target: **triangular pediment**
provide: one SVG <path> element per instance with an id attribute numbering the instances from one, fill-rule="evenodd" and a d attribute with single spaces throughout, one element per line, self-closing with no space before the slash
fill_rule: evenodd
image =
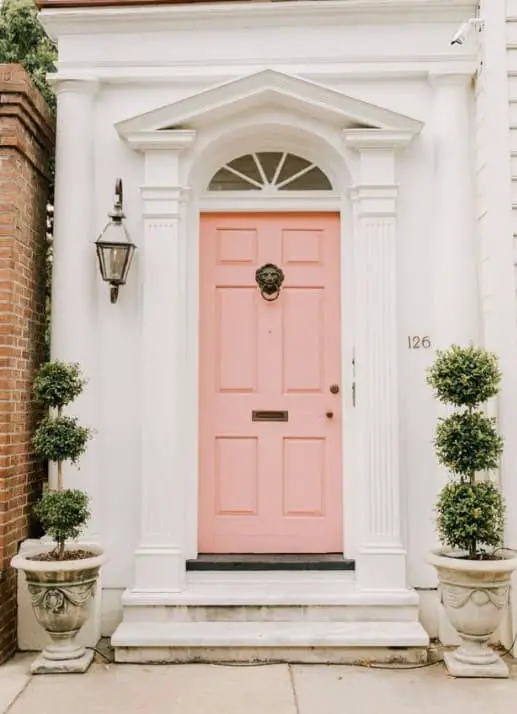
<path id="1" fill-rule="evenodd" d="M 266 106 L 274 106 L 312 116 L 345 129 L 356 128 L 366 128 L 408 132 L 417 135 L 423 126 L 420 121 L 350 96 L 320 84 L 273 70 L 265 70 L 203 90 L 196 94 L 118 123 L 115 128 L 122 137 L 135 133 L 185 128 L 195 129 L 225 118 Z"/>

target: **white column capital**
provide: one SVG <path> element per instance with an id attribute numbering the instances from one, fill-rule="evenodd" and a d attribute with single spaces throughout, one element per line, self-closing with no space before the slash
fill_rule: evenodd
<path id="1" fill-rule="evenodd" d="M 396 164 L 397 152 L 407 148 L 419 131 L 404 130 L 352 129 L 343 131 L 343 139 L 346 146 L 360 153 L 358 187 L 376 187 L 379 191 L 383 189 L 396 186 Z"/>
<path id="2" fill-rule="evenodd" d="M 191 147 L 194 143 L 196 134 L 195 130 L 163 130 L 137 131 L 126 133 L 121 133 L 122 138 L 124 138 L 133 149 L 144 152 L 155 151 L 182 151 Z"/>
<path id="3" fill-rule="evenodd" d="M 95 77 L 76 78 L 56 75 L 48 80 L 57 96 L 66 93 L 74 93 L 89 96 L 93 98 L 100 88 L 100 81 Z"/>
<path id="4" fill-rule="evenodd" d="M 164 219 L 179 218 L 182 210 L 182 206 L 188 199 L 190 189 L 182 186 L 159 186 L 145 185 L 140 187 L 143 204 L 143 217 L 146 219 Z"/>
<path id="5" fill-rule="evenodd" d="M 356 208 L 358 216 L 395 216 L 397 211 L 397 199 L 399 190 L 398 185 L 355 185 L 350 191 L 350 196 L 354 206 Z"/>
<path id="6" fill-rule="evenodd" d="M 429 81 L 432 86 L 438 88 L 447 87 L 468 88 L 471 86 L 473 79 L 472 73 L 468 72 L 431 72 L 428 76 Z"/>
<path id="7" fill-rule="evenodd" d="M 395 152 L 406 148 L 420 132 L 422 127 L 415 120 L 415 126 L 414 130 L 360 129 L 347 129 L 343 131 L 343 138 L 345 145 L 360 152 L 376 150 Z"/>

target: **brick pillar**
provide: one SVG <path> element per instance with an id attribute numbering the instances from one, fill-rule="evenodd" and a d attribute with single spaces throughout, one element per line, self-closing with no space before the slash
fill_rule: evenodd
<path id="1" fill-rule="evenodd" d="M 46 205 L 48 196 L 49 176 L 48 166 L 54 143 L 54 123 L 46 104 L 21 66 L 0 64 L 0 663 L 12 655 L 16 648 L 16 574 L 9 564 L 20 543 L 27 535 L 30 510 L 45 475 L 41 465 L 35 460 L 30 443 L 38 415 L 31 402 L 31 390 L 34 374 L 44 355 Z"/>

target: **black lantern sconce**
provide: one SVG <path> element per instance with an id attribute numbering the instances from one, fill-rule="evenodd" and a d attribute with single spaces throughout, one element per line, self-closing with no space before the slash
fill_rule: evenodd
<path id="1" fill-rule="evenodd" d="M 125 215 L 123 211 L 123 192 L 122 179 L 118 178 L 116 181 L 113 211 L 108 214 L 110 219 L 96 242 L 96 250 L 102 279 L 111 285 L 110 294 L 111 304 L 116 303 L 120 286 L 125 285 L 136 247 L 131 241 L 124 224 Z"/>

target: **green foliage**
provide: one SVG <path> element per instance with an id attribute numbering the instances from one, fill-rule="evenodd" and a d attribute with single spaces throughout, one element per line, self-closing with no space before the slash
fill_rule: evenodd
<path id="1" fill-rule="evenodd" d="M 56 72 L 57 49 L 48 37 L 38 18 L 38 12 L 34 0 L 4 0 L 0 4 L 0 63 L 19 63 L 24 67 L 41 93 L 54 115 L 56 110 L 56 97 L 47 80 L 47 73 Z M 49 226 L 47 241 L 47 269 L 46 273 L 47 291 L 45 344 L 45 360 L 50 358 L 49 338 L 50 312 L 50 288 L 52 265 L 49 259 L 51 248 L 52 226 Z M 49 162 L 50 183 L 49 190 L 49 204 L 53 204 L 54 182 L 54 159 L 52 155 Z"/>
<path id="2" fill-rule="evenodd" d="M 47 490 L 35 508 L 34 513 L 39 520 L 45 532 L 58 541 L 57 556 L 61 560 L 64 556 L 66 539 L 77 537 L 90 515 L 88 508 L 88 495 L 79 490 L 62 489 L 62 462 L 67 461 L 75 464 L 86 449 L 87 443 L 91 435 L 91 430 L 79 424 L 77 418 L 61 414 L 63 407 L 71 403 L 81 392 L 85 383 L 78 364 L 53 361 L 42 364 L 34 381 L 33 390 L 36 399 L 48 408 L 58 408 L 58 415 L 52 414 L 42 419 L 33 437 L 33 447 L 38 456 L 49 461 L 57 462 L 58 468 L 57 490 Z"/>
<path id="3" fill-rule="evenodd" d="M 435 445 L 437 456 L 440 462 L 452 472 L 459 475 L 467 476 L 478 471 L 484 471 L 497 468 L 499 458 L 503 449 L 503 442 L 497 431 L 494 419 L 486 416 L 480 412 L 463 411 L 453 414 L 447 418 L 440 421 L 436 431 Z"/>
<path id="4" fill-rule="evenodd" d="M 47 73 L 55 71 L 55 63 L 57 54 L 55 46 L 48 37 L 38 19 L 38 12 L 33 0 L 3 0 L 0 12 L 0 63 L 19 63 L 23 65 L 44 97 L 52 111 L 55 111 L 56 102 L 55 96 L 46 79 Z"/>
<path id="5" fill-rule="evenodd" d="M 76 418 L 65 416 L 59 416 L 55 418 L 49 417 L 42 420 L 35 433 L 33 439 L 34 450 L 39 457 L 55 462 L 70 461 L 75 464 L 84 452 L 91 433 L 89 429 L 78 424 Z"/>
<path id="6" fill-rule="evenodd" d="M 40 368 L 34 382 L 33 390 L 36 400 L 47 408 L 51 407 L 61 409 L 76 399 L 81 393 L 86 382 L 83 378 L 78 364 L 71 364 L 56 360 L 43 364 Z"/>
<path id="7" fill-rule="evenodd" d="M 441 542 L 455 549 L 468 552 L 470 557 L 475 559 L 477 554 L 479 545 L 496 548 L 501 546 L 503 538 L 505 505 L 500 492 L 490 481 L 484 481 L 473 483 L 452 481 L 442 489 L 436 506 L 437 516 L 437 530 Z"/>
<path id="8" fill-rule="evenodd" d="M 436 395 L 442 402 L 456 406 L 474 407 L 483 403 L 497 394 L 501 378 L 496 355 L 486 351 L 472 346 L 464 348 L 454 345 L 446 352 L 438 351 L 436 359 L 428 374 L 428 383 L 433 387 Z"/>
<path id="9" fill-rule="evenodd" d="M 428 372 L 427 382 L 435 389 L 435 394 L 444 404 L 451 404 L 461 409 L 439 421 L 434 442 L 438 461 L 451 472 L 451 480 L 441 492 L 436 506 L 438 535 L 443 544 L 468 552 L 469 558 L 478 560 L 483 549 L 501 546 L 504 527 L 504 502 L 498 489 L 490 481 L 476 481 L 476 473 L 497 468 L 499 458 L 503 450 L 503 441 L 497 431 L 496 420 L 485 415 L 479 407 L 488 399 L 497 395 L 501 378 L 496 355 L 481 349 L 472 347 L 462 348 L 455 345 L 446 351 L 438 353 L 435 362 Z"/>
<path id="10" fill-rule="evenodd" d="M 80 490 L 65 489 L 61 491 L 46 491 L 43 496 L 35 507 L 34 511 L 46 533 L 57 541 L 59 558 L 63 556 L 66 540 L 77 538 L 90 516 L 88 505 L 89 500 L 87 494 Z"/>

